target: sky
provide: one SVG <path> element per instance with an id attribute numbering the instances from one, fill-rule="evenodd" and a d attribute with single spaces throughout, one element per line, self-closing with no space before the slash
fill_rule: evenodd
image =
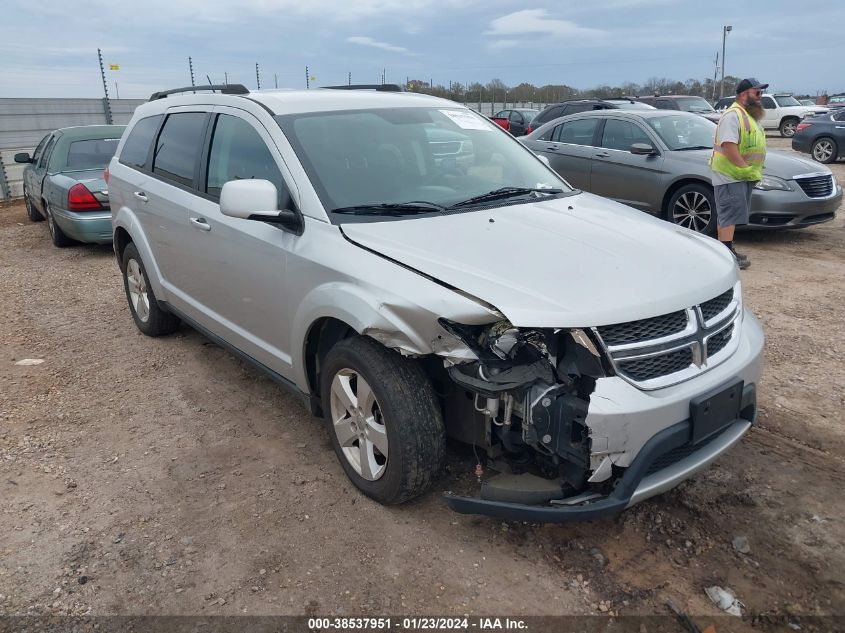
<path id="1" fill-rule="evenodd" d="M 345 84 L 351 71 L 353 83 L 380 83 L 383 69 L 388 82 L 404 83 L 408 77 L 438 84 L 487 82 L 496 77 L 511 86 L 526 80 L 536 85 L 564 83 L 581 89 L 632 82 L 642 83 L 653 77 L 681 79 L 713 77 L 717 51 L 721 52 L 723 25 L 733 26 L 726 40 L 726 75 L 751 76 L 771 84 L 773 90 L 809 94 L 845 91 L 842 59 L 845 0 L 815 0 L 811 5 L 795 0 L 485 0 L 241 0 L 237 3 L 213 0 L 0 0 L 0 97 L 102 97 L 103 89 L 96 49 L 102 49 L 110 97 L 146 98 L 154 91 L 191 84 L 188 57 L 192 57 L 196 83 L 242 83 L 255 90 L 257 62 L 262 88 L 305 88 L 306 68 L 316 78 L 312 85 Z M 120 70 L 109 70 L 109 64 L 119 64 Z"/>

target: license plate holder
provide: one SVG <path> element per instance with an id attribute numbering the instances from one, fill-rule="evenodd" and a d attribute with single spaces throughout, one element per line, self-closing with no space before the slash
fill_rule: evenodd
<path id="1" fill-rule="evenodd" d="M 726 387 L 721 387 L 711 392 L 693 399 L 690 403 L 690 412 L 692 424 L 692 443 L 697 444 L 720 430 L 738 418 L 740 413 L 744 382 L 739 381 Z"/>

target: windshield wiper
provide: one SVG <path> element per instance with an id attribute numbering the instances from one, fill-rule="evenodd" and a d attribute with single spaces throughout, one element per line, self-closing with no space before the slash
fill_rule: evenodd
<path id="1" fill-rule="evenodd" d="M 696 145 L 692 145 L 694 146 L 686 146 L 678 148 L 674 151 L 702 150 L 700 149 L 712 149 L 712 146 Z"/>
<path id="2" fill-rule="evenodd" d="M 332 212 L 341 214 L 360 215 L 389 215 L 394 216 L 413 215 L 425 213 L 446 211 L 446 207 L 432 202 L 424 201 L 411 201 L 403 203 L 392 203 L 366 204 L 335 208 Z"/>
<path id="3" fill-rule="evenodd" d="M 563 193 L 563 189 L 547 188 L 506 187 L 485 193 L 451 205 L 449 208 L 458 208 L 475 204 L 527 195 L 534 193 L 545 194 L 558 194 Z"/>

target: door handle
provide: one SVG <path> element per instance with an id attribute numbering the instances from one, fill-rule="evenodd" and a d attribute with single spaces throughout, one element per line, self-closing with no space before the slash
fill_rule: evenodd
<path id="1" fill-rule="evenodd" d="M 210 231 L 211 227 L 204 218 L 199 218 L 191 217 L 189 219 L 191 224 L 195 227 L 201 230 L 206 231 Z"/>
<path id="2" fill-rule="evenodd" d="M 547 146 L 545 151 L 556 152 L 558 148 L 555 146 Z"/>
<path id="3" fill-rule="evenodd" d="M 599 153 L 594 154 L 594 156 L 600 158 L 604 158 L 609 157 L 609 153 L 603 152 Z"/>
<path id="4" fill-rule="evenodd" d="M 135 191 L 133 194 L 136 198 L 144 202 L 148 202 L 148 198 L 147 196 L 144 192 L 140 191 Z"/>

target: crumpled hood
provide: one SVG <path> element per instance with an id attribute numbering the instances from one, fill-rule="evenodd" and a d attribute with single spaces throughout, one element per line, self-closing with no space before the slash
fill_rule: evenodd
<path id="1" fill-rule="evenodd" d="M 588 327 L 628 321 L 663 314 L 711 299 L 732 286 L 738 276 L 732 256 L 716 241 L 592 194 L 583 193 L 570 197 L 450 215 L 379 222 L 342 224 L 342 231 L 351 241 L 495 306 L 517 327 Z"/>

